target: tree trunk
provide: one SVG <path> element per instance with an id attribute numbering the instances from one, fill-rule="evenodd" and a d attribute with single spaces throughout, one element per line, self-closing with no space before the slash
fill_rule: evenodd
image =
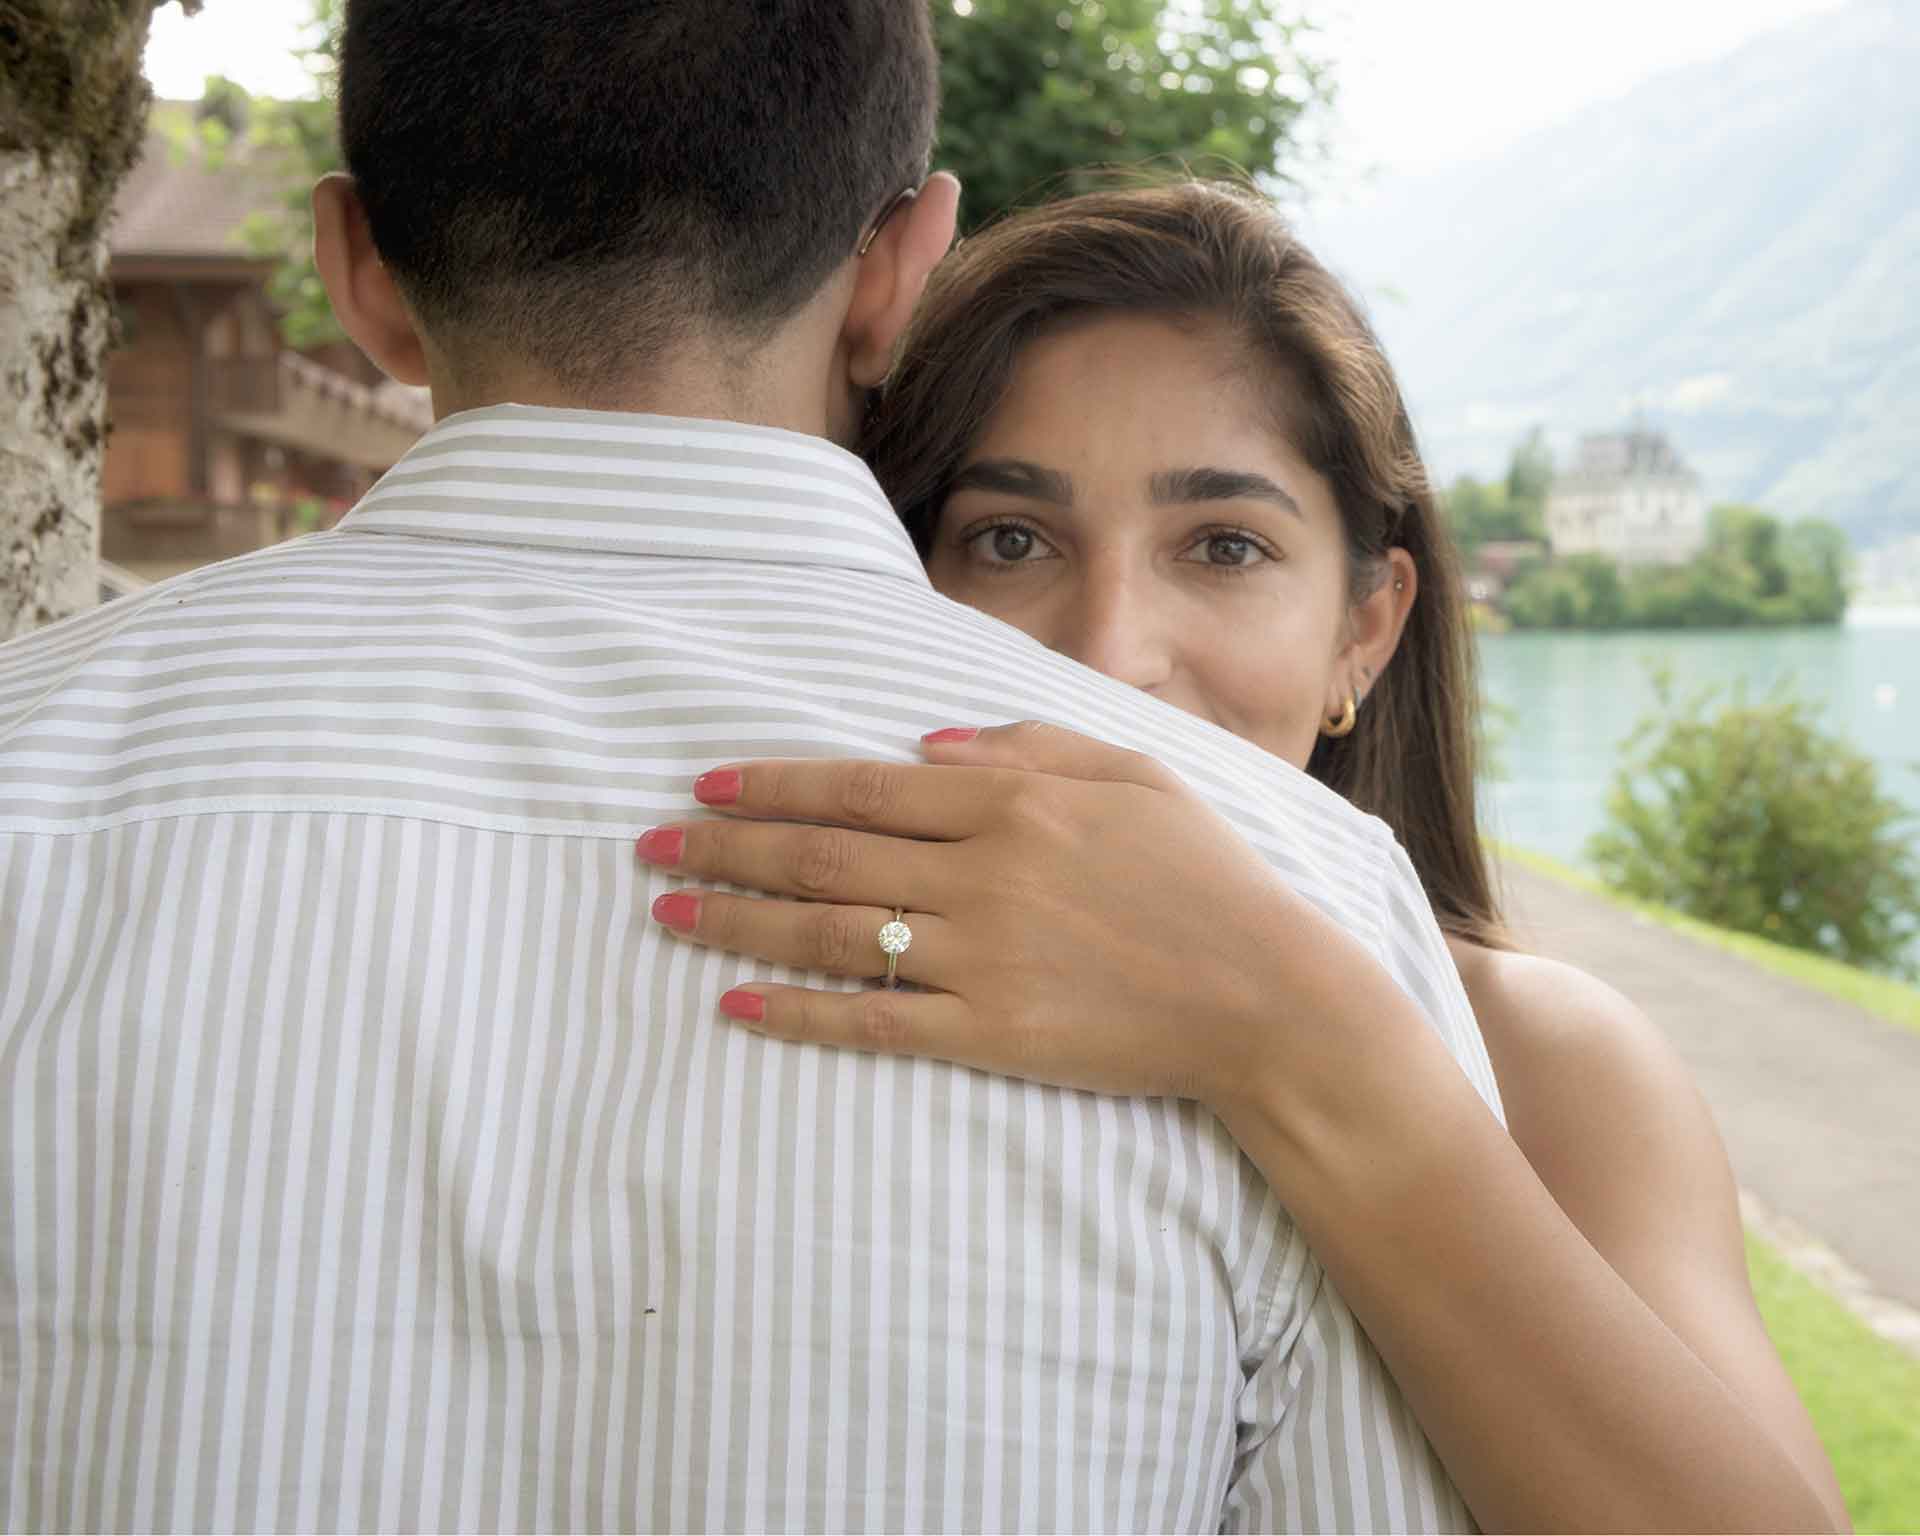
<path id="1" fill-rule="evenodd" d="M 106 234 L 113 199 L 143 140 L 150 93 L 142 73 L 142 56 L 156 0 L 0 0 L 0 642 L 96 603 L 101 474 L 107 430 L 106 362 L 116 336 Z"/>

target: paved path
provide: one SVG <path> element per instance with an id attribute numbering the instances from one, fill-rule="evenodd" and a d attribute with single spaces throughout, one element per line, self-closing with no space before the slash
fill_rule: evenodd
<path id="1" fill-rule="evenodd" d="M 1691 1067 L 1719 1123 L 1739 1182 L 1768 1207 L 1825 1242 L 1885 1297 L 1920 1308 L 1920 1035 L 1569 887 L 1509 863 L 1503 871 L 1517 935 L 1524 948 L 1577 965 L 1612 984 L 1649 1012 Z"/>

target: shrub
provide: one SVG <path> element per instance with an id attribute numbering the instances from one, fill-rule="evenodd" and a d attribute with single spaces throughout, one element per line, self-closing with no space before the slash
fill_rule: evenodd
<path id="1" fill-rule="evenodd" d="M 1874 763 L 1819 727 L 1814 708 L 1790 689 L 1753 704 L 1739 691 L 1723 707 L 1711 691 L 1676 709 L 1669 678 L 1657 682 L 1661 708 L 1631 736 L 1608 802 L 1608 826 L 1591 840 L 1588 854 L 1605 881 L 1636 897 L 1673 907 L 1706 921 L 1867 967 L 1915 976 L 1914 945 L 1920 937 L 1920 860 L 1916 860 L 1908 811 L 1881 790 Z"/>

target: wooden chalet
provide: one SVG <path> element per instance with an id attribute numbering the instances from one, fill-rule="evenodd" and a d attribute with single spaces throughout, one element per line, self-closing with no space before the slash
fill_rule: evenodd
<path id="1" fill-rule="evenodd" d="M 427 393 L 390 382 L 349 342 L 296 352 L 284 345 L 266 287 L 275 263 L 249 251 L 243 229 L 250 215 L 277 207 L 285 179 L 237 154 L 216 162 L 156 131 L 120 193 L 110 234 L 111 276 L 123 333 L 108 374 L 111 431 L 105 461 L 101 558 L 121 576 L 150 581 L 259 548 L 316 527 L 330 526 L 432 423 Z"/>

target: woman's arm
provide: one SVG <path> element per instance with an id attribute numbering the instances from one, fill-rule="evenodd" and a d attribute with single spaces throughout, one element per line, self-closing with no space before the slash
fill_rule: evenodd
<path id="1" fill-rule="evenodd" d="M 1612 988 L 1565 964 L 1531 956 L 1464 950 L 1461 965 L 1500 1080 L 1508 1087 L 1509 1132 L 1563 1212 L 1642 1299 L 1742 1401 L 1794 1460 L 1839 1524 L 1846 1514 L 1828 1457 L 1766 1331 L 1752 1294 L 1736 1186 L 1720 1135 L 1692 1077 L 1673 1047 L 1642 1011 Z"/>
<path id="2" fill-rule="evenodd" d="M 1536 973 L 1500 1002 L 1531 1017 L 1533 1040 L 1516 1050 L 1511 1013 L 1488 1028 L 1497 1067 L 1526 1064 L 1502 1080 L 1509 1112 L 1610 1254 L 1588 1240 L 1388 981 L 1328 934 L 1320 1005 L 1338 1018 L 1341 1044 L 1247 1080 L 1244 1094 L 1216 1112 L 1280 1194 L 1403 1389 L 1475 1516 L 1488 1529 L 1846 1530 L 1847 1519 L 1826 1460 L 1759 1324 L 1747 1285 L 1732 1184 L 1710 1122 L 1679 1068 L 1621 1027 L 1626 1004 L 1586 981 Z"/>
<path id="3" fill-rule="evenodd" d="M 642 854 L 694 877 L 807 898 L 799 902 L 680 892 L 657 915 L 690 939 L 781 963 L 847 974 L 870 972 L 885 902 L 908 906 L 916 938 L 900 970 L 932 991 L 837 993 L 755 984 L 722 1000 L 732 1015 L 778 1037 L 941 1057 L 1005 1074 L 1106 1092 L 1191 1096 L 1211 1107 L 1266 1176 L 1392 1370 L 1477 1519 L 1490 1529 L 1835 1529 L 1846 1525 L 1818 1450 L 1753 1396 L 1752 1342 L 1716 1314 L 1733 1293 L 1683 1260 L 1616 1268 L 1568 1217 L 1404 992 L 1354 939 L 1281 885 L 1237 838 L 1156 764 L 1064 732 L 998 732 L 940 755 L 972 767 L 935 769 L 869 764 L 752 764 L 718 777 L 718 806 L 740 819 L 659 830 L 642 840 Z M 1731 1219 L 1709 1185 L 1700 1208 L 1667 1209 L 1663 1182 L 1699 1175 L 1698 1141 L 1664 1123 L 1671 1105 L 1628 1072 L 1612 1087 L 1576 1082 L 1624 1097 L 1632 1125 L 1674 1136 L 1619 1172 L 1642 1185 L 1604 1207 L 1633 1238 L 1621 1253 L 1659 1248 L 1703 1209 Z M 1611 1133 L 1603 1127 L 1567 1154 L 1607 1159 Z M 1656 1276 L 1654 1307 L 1623 1276 Z M 1564 989 L 1543 988 L 1543 1003 L 1565 1016 Z M 1661 1218 L 1639 1225 L 1633 1197 Z M 857 832 L 779 822 L 850 823 Z"/>

